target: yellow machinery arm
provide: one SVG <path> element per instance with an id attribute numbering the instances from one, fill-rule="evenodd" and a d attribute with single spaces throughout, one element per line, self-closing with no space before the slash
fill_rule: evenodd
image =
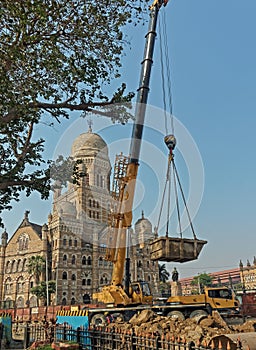
<path id="1" fill-rule="evenodd" d="M 110 219 L 110 242 L 108 242 L 109 247 L 106 253 L 106 260 L 113 261 L 113 268 L 111 285 L 103 287 L 102 291 L 93 295 L 93 298 L 105 303 L 110 303 L 126 305 L 133 302 L 130 291 L 129 282 L 127 283 L 128 275 L 125 284 L 125 291 L 122 286 L 123 281 L 126 257 L 127 237 L 127 231 L 132 222 L 132 212 L 135 188 L 138 170 L 140 150 L 147 102 L 149 89 L 150 74 L 153 61 L 153 55 L 156 32 L 157 18 L 160 7 L 167 4 L 167 0 L 155 0 L 150 8 L 151 16 L 148 32 L 146 36 L 146 42 L 142 64 L 140 80 L 140 85 L 138 89 L 135 114 L 135 119 L 130 147 L 130 155 L 128 159 L 121 154 L 116 161 L 114 179 L 115 187 L 113 192 L 113 196 L 116 200 L 116 205 Z"/>

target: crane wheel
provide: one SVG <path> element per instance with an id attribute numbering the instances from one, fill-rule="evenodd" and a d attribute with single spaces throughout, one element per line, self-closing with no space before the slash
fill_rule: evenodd
<path id="1" fill-rule="evenodd" d="M 175 311 L 170 311 L 167 315 L 167 317 L 169 317 L 174 319 L 178 319 L 180 321 L 184 321 L 185 319 L 185 317 L 183 313 L 179 311 L 173 310 Z"/>
<path id="2" fill-rule="evenodd" d="M 114 313 L 110 315 L 113 317 L 113 320 L 119 322 L 117 321 L 122 322 L 124 321 L 124 315 L 122 313 L 116 312 L 118 313 Z"/>
<path id="3" fill-rule="evenodd" d="M 192 311 L 189 317 L 195 319 L 201 320 L 203 318 L 208 316 L 208 313 L 204 310 L 195 310 L 193 311 Z"/>
<path id="4" fill-rule="evenodd" d="M 98 313 L 100 314 L 97 314 L 93 315 L 90 321 L 90 325 L 99 326 L 103 326 L 107 324 L 107 320 L 104 314 Z"/>

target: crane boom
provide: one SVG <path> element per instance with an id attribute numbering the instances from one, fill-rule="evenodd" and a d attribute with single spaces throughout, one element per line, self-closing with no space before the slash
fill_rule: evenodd
<path id="1" fill-rule="evenodd" d="M 125 291 L 121 286 L 123 281 L 126 256 L 126 248 L 127 231 L 132 223 L 132 212 L 136 182 L 139 164 L 139 160 L 143 130 L 145 116 L 149 90 L 149 85 L 152 65 L 158 14 L 160 7 L 167 4 L 167 0 L 155 0 L 153 4 L 150 8 L 150 19 L 148 31 L 146 38 L 144 53 L 144 57 L 142 63 L 139 86 L 137 96 L 135 114 L 135 118 L 130 145 L 130 152 L 128 160 L 121 155 L 121 158 L 127 163 L 122 165 L 121 163 L 116 167 L 122 169 L 122 175 L 117 178 L 119 184 L 117 194 L 117 210 L 112 214 L 111 223 L 112 237 L 110 246 L 107 250 L 105 259 L 113 262 L 113 267 L 111 285 L 103 287 L 102 292 L 94 293 L 94 298 L 105 303 L 111 303 L 127 305 L 133 302 L 130 296 L 129 287 L 126 282 Z M 146 303 L 152 301 L 152 296 L 144 298 Z"/>

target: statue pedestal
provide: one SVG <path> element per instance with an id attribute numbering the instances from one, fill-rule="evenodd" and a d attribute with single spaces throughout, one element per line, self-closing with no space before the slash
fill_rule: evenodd
<path id="1" fill-rule="evenodd" d="M 181 296 L 182 294 L 182 290 L 181 283 L 177 281 L 172 281 L 171 284 L 171 296 Z"/>

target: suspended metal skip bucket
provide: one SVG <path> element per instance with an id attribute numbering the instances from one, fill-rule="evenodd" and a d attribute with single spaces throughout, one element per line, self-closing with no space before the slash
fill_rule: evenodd
<path id="1" fill-rule="evenodd" d="M 215 346 L 215 348 L 227 349 L 227 345 L 229 344 L 229 349 L 231 350 L 235 350 L 240 349 L 239 344 L 240 341 L 241 343 L 242 349 L 245 349 L 256 350 L 256 332 L 247 332 L 249 333 L 244 333 L 230 334 L 214 336 L 209 343 L 208 346 L 212 346 L 212 342 Z"/>
<path id="2" fill-rule="evenodd" d="M 195 260 L 197 259 L 201 251 L 203 246 L 208 242 L 204 240 L 192 239 L 181 238 L 167 237 L 159 237 L 151 243 L 151 260 L 158 260 L 168 262 L 181 262 L 179 263 Z"/>

